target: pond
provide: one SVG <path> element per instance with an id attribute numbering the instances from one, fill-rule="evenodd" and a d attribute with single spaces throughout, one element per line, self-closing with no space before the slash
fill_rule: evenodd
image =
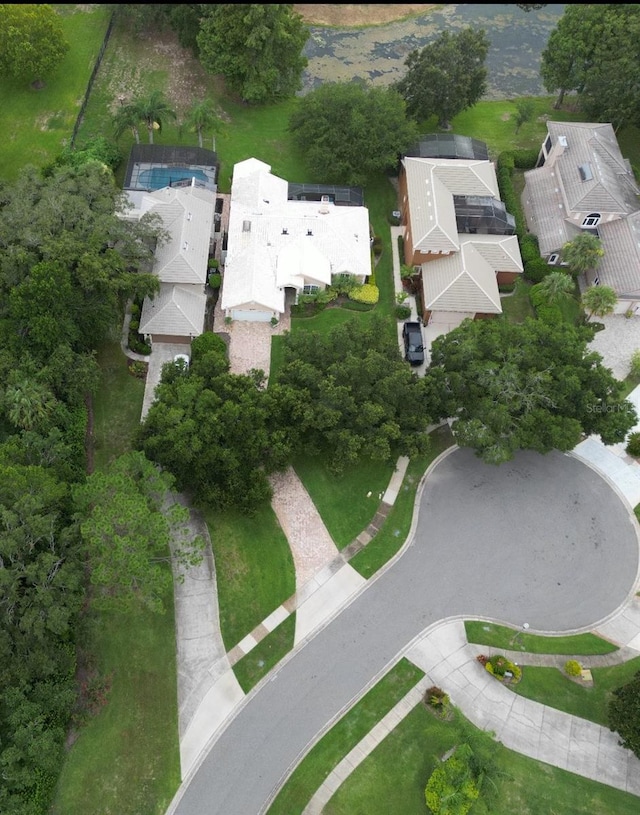
<path id="1" fill-rule="evenodd" d="M 303 94 L 323 83 L 367 80 L 376 85 L 386 86 L 400 79 L 406 71 L 404 63 L 410 51 L 422 48 L 445 30 L 455 32 L 467 27 L 484 28 L 491 43 L 486 63 L 488 71 L 488 89 L 484 98 L 490 100 L 505 99 L 528 95 L 537 96 L 548 95 L 541 82 L 539 74 L 540 58 L 549 36 L 563 13 L 564 5 L 548 5 L 541 10 L 524 12 L 514 4 L 447 4 L 420 16 L 385 25 L 356 29 L 341 29 L 310 26 L 311 35 L 303 52 L 310 62 L 303 76 Z"/>

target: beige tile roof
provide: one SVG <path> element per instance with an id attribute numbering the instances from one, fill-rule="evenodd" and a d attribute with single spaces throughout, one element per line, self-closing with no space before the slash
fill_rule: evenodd
<path id="1" fill-rule="evenodd" d="M 492 256 L 496 257 L 501 253 L 498 245 L 492 246 L 483 242 L 463 241 L 460 252 L 422 265 L 423 296 L 424 308 L 433 311 L 467 312 L 474 313 L 502 313 L 501 301 L 496 278 L 496 270 L 491 262 Z M 517 262 L 507 250 L 503 256 L 505 264 L 512 264 L 514 271 L 519 271 Z"/>
<path id="2" fill-rule="evenodd" d="M 154 299 L 145 298 L 141 315 L 139 331 L 143 334 L 167 335 L 184 337 L 193 336 L 198 336 L 203 332 L 206 303 L 206 297 L 203 288 L 190 285 L 176 285 L 163 283 Z"/>
<path id="3" fill-rule="evenodd" d="M 522 204 L 529 231 L 537 236 L 541 255 L 545 257 L 560 250 L 563 245 L 580 233 L 581 229 L 567 219 L 567 211 L 556 171 L 546 166 L 525 172 L 525 188 L 522 194 Z"/>
<path id="4" fill-rule="evenodd" d="M 597 274 L 601 284 L 611 286 L 620 297 L 640 298 L 640 210 L 632 215 L 626 218 L 600 225 L 599 233 L 604 251 L 604 255 L 598 268 Z"/>
<path id="5" fill-rule="evenodd" d="M 184 187 L 164 188 L 145 195 L 142 202 L 142 210 L 160 214 L 165 229 L 170 235 L 170 240 L 156 249 L 153 271 L 161 281 L 188 284 L 204 284 L 207 280 L 209 247 L 212 235 L 215 192 L 195 187 Z"/>
<path id="6" fill-rule="evenodd" d="M 407 182 L 407 190 L 414 249 L 424 252 L 450 252 L 458 250 L 459 244 L 453 195 L 475 195 L 499 198 L 499 194 L 494 165 L 491 161 L 452 159 L 429 159 L 406 156 L 403 161 Z"/>

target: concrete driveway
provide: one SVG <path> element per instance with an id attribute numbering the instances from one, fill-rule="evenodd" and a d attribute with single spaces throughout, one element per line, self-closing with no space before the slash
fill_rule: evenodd
<path id="1" fill-rule="evenodd" d="M 219 733 L 202 761 L 189 776 L 170 811 L 182 815 L 257 815 L 264 812 L 273 791 L 315 740 L 432 623 L 453 615 L 485 617 L 517 625 L 528 622 L 533 631 L 587 630 L 614 613 L 627 600 L 635 584 L 638 570 L 638 540 L 630 509 L 596 472 L 573 457 L 554 452 L 546 456 L 523 452 L 511 463 L 496 467 L 485 465 L 468 450 L 455 450 L 433 469 L 419 499 L 420 510 L 412 540 L 401 556 L 365 586 L 350 605 L 286 660 L 247 696 L 226 728 Z"/>

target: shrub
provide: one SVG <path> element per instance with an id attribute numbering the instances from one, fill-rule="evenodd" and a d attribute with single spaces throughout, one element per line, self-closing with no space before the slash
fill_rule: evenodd
<path id="1" fill-rule="evenodd" d="M 558 304 L 551 304 L 547 303 L 544 297 L 544 292 L 542 292 L 538 283 L 531 288 L 529 294 L 530 300 L 536 312 L 537 317 L 547 323 L 554 324 L 560 324 L 563 320 L 562 310 Z"/>
<path id="2" fill-rule="evenodd" d="M 331 288 L 338 294 L 347 294 L 351 291 L 358 285 L 354 276 L 347 273 L 340 273 L 332 276 L 331 283 Z"/>
<path id="3" fill-rule="evenodd" d="M 630 456 L 640 457 L 640 432 L 635 432 L 630 434 L 627 440 L 626 451 Z"/>
<path id="4" fill-rule="evenodd" d="M 372 304 L 372 305 L 377 303 L 379 299 L 379 289 L 374 285 L 366 283 L 361 286 L 354 288 L 349 294 L 349 299 L 363 303 Z"/>
<path id="5" fill-rule="evenodd" d="M 219 267 L 219 263 L 218 259 L 214 258 L 209 258 L 208 263 L 208 268 L 211 269 L 218 269 Z"/>
<path id="6" fill-rule="evenodd" d="M 359 302 L 348 300 L 341 303 L 341 308 L 354 311 L 361 312 L 366 312 L 370 311 L 375 308 L 375 305 Z"/>
<path id="7" fill-rule="evenodd" d="M 564 669 L 567 675 L 574 677 L 580 676 L 582 671 L 582 667 L 577 660 L 567 660 L 564 665 Z"/>
<path id="8" fill-rule="evenodd" d="M 409 306 L 400 304 L 395 307 L 395 315 L 397 320 L 402 321 L 409 319 L 411 315 L 411 309 Z"/>
<path id="9" fill-rule="evenodd" d="M 537 162 L 539 153 L 538 148 L 531 148 L 527 149 L 519 149 L 512 152 L 513 163 L 515 168 L 526 170 L 534 168 Z"/>
<path id="10" fill-rule="evenodd" d="M 400 263 L 402 264 L 404 260 L 404 239 L 402 235 L 397 236 L 398 251 L 399 253 Z"/>
<path id="11" fill-rule="evenodd" d="M 425 691 L 424 702 L 431 708 L 441 711 L 449 706 L 450 702 L 450 698 L 447 693 L 437 686 L 432 686 Z"/>
<path id="12" fill-rule="evenodd" d="M 630 375 L 636 378 L 640 378 L 640 350 L 637 350 L 632 353 L 630 368 Z"/>
<path id="13" fill-rule="evenodd" d="M 131 318 L 129 325 L 129 330 L 132 332 L 137 332 L 139 327 L 139 321 L 136 317 L 136 319 Z"/>
<path id="14" fill-rule="evenodd" d="M 130 312 L 132 319 L 138 318 L 141 312 L 141 308 L 139 304 L 137 303 L 132 303 L 131 307 L 130 308 Z"/>
<path id="15" fill-rule="evenodd" d="M 504 294 L 511 293 L 515 290 L 515 282 L 511 283 L 499 284 L 499 292 Z"/>
<path id="16" fill-rule="evenodd" d="M 537 237 L 533 234 L 527 232 L 520 240 L 520 248 L 522 260 L 526 263 L 527 261 L 539 259 L 540 257 L 539 245 Z"/>
<path id="17" fill-rule="evenodd" d="M 383 249 L 383 244 L 381 236 L 375 236 L 373 240 L 373 246 L 372 244 L 373 251 L 376 256 L 381 256 Z"/>
<path id="18" fill-rule="evenodd" d="M 524 277 L 534 283 L 539 283 L 553 270 L 543 258 L 538 257 L 524 263 Z"/>
<path id="19" fill-rule="evenodd" d="M 129 372 L 137 378 L 142 379 L 146 377 L 147 371 L 147 363 L 140 361 L 134 361 L 129 363 Z"/>
<path id="20" fill-rule="evenodd" d="M 208 277 L 208 283 L 211 288 L 216 289 L 220 288 L 222 280 L 221 273 L 210 273 Z"/>
<path id="21" fill-rule="evenodd" d="M 502 655 L 495 655 L 488 658 L 485 665 L 486 670 L 500 680 L 504 679 L 506 672 L 511 673 L 513 681 L 516 682 L 520 680 L 522 675 L 521 668 Z"/>

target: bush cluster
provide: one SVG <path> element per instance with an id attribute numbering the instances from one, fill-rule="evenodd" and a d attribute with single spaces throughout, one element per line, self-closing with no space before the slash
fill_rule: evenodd
<path id="1" fill-rule="evenodd" d="M 361 286 L 354 288 L 348 295 L 350 299 L 359 302 L 373 305 L 377 303 L 379 299 L 379 291 L 378 287 L 370 283 L 366 283 Z"/>
<path id="2" fill-rule="evenodd" d="M 640 432 L 635 432 L 630 434 L 627 440 L 626 451 L 630 456 L 640 457 Z"/>
<path id="3" fill-rule="evenodd" d="M 576 677 L 580 676 L 582 671 L 582 667 L 577 660 L 568 660 L 565 662 L 564 669 L 568 676 Z"/>
<path id="4" fill-rule="evenodd" d="M 522 671 L 520 667 L 502 655 L 495 655 L 486 659 L 485 668 L 492 675 L 501 680 L 505 678 L 505 673 L 510 672 L 515 682 L 519 681 L 522 675 Z"/>

